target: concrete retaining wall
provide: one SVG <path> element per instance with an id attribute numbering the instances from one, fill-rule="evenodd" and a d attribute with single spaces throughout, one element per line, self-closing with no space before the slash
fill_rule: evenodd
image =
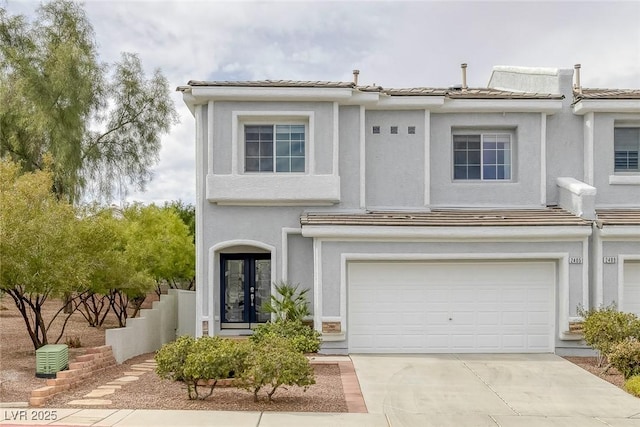
<path id="1" fill-rule="evenodd" d="M 111 346 L 115 360 L 120 363 L 138 355 L 156 351 L 165 343 L 175 340 L 176 335 L 195 335 L 195 292 L 169 289 L 167 295 L 161 295 L 160 301 L 154 302 L 151 309 L 141 309 L 139 317 L 127 319 L 127 326 L 123 328 L 111 329 L 106 330 L 105 344 Z"/>

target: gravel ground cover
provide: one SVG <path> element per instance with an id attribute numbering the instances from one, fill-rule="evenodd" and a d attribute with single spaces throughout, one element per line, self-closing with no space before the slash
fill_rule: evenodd
<path id="1" fill-rule="evenodd" d="M 299 387 L 290 387 L 278 389 L 274 395 L 274 401 L 270 403 L 266 399 L 266 395 L 260 393 L 261 401 L 253 402 L 253 393 L 233 387 L 216 387 L 212 395 L 204 401 L 188 399 L 186 389 L 183 383 L 160 379 L 154 372 L 148 372 L 140 375 L 139 380 L 124 385 L 114 393 L 100 398 L 110 400 L 112 404 L 98 407 L 103 408 L 136 409 L 170 409 L 248 411 L 347 412 L 338 365 L 314 365 L 316 384 L 311 386 L 305 391 Z M 46 406 L 58 408 L 87 407 L 67 404 L 73 400 L 81 399 L 99 384 L 105 384 L 123 376 L 125 372 L 132 371 L 131 366 L 151 359 L 154 355 L 150 353 L 133 358 L 120 365 L 92 377 L 91 383 L 63 394 L 57 395 L 47 402 Z"/>
<path id="2" fill-rule="evenodd" d="M 138 380 L 125 385 L 114 393 L 103 398 L 113 401 L 111 405 L 99 406 L 99 408 L 140 409 L 246 410 L 259 411 L 335 412 L 348 412 L 338 365 L 325 365 L 315 365 L 316 384 L 311 386 L 305 391 L 298 387 L 281 388 L 274 395 L 274 402 L 262 401 L 253 403 L 253 394 L 237 388 L 216 388 L 212 396 L 203 401 L 192 401 L 187 398 L 186 388 L 180 383 L 160 379 L 153 371 L 141 374 Z M 27 402 L 33 389 L 46 386 L 46 379 L 35 378 L 35 352 L 27 333 L 25 324 L 12 299 L 7 295 L 3 295 L 0 300 L 0 402 Z M 122 364 L 93 375 L 85 385 L 57 395 L 47 402 L 46 407 L 71 408 L 68 402 L 79 399 L 98 387 L 123 376 L 132 370 L 131 366 L 153 358 L 153 352 L 130 359 Z M 83 347 L 104 346 L 105 328 L 116 326 L 115 318 L 109 317 L 104 328 L 91 328 L 81 315 L 77 313 L 68 321 L 62 343 L 66 337 L 79 339 Z M 60 307 L 61 302 L 53 300 L 45 304 L 46 319 Z M 84 353 L 84 348 L 70 348 L 70 360 Z M 59 332 L 62 318 L 52 325 L 52 331 Z"/>

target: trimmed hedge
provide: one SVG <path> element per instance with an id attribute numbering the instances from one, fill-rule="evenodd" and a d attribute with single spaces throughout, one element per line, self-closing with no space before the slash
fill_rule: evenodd
<path id="1" fill-rule="evenodd" d="M 217 337 L 202 337 L 196 340 L 192 337 L 183 336 L 173 342 L 166 344 L 156 353 L 155 358 L 157 364 L 156 371 L 161 378 L 184 382 L 187 387 L 187 393 L 190 400 L 204 400 L 212 394 L 218 380 L 230 378 L 245 368 L 243 364 L 249 351 L 248 343 L 234 341 Z M 203 393 L 199 382 L 208 382 L 213 380 L 208 386 L 208 391 Z"/>
<path id="2" fill-rule="evenodd" d="M 640 341 L 635 338 L 627 338 L 624 340 L 614 345 L 609 356 L 609 362 L 624 375 L 625 380 L 633 376 L 640 375 Z"/>
<path id="3" fill-rule="evenodd" d="M 156 372 L 161 378 L 185 382 L 188 398 L 203 400 L 212 395 L 218 380 L 230 378 L 234 378 L 234 384 L 252 392 L 257 402 L 259 390 L 266 389 L 269 402 L 277 389 L 284 385 L 305 387 L 315 383 L 314 372 L 308 360 L 299 349 L 313 347 L 314 342 L 307 331 L 315 332 L 305 325 L 288 323 L 277 326 L 291 333 L 291 337 L 284 337 L 269 329 L 250 341 L 240 341 L 207 336 L 196 339 L 189 337 L 180 337 L 175 341 L 164 345 L 155 355 L 157 365 Z"/>
<path id="4" fill-rule="evenodd" d="M 250 338 L 251 341 L 258 344 L 266 339 L 273 337 L 279 337 L 288 339 L 296 350 L 302 353 L 314 353 L 319 350 L 321 342 L 320 338 L 321 334 L 298 320 L 276 320 L 276 321 L 260 325 L 254 329 L 253 334 Z"/>
<path id="5" fill-rule="evenodd" d="M 274 335 L 267 335 L 260 341 L 252 344 L 252 348 L 246 359 L 246 366 L 237 379 L 236 384 L 254 394 L 254 401 L 258 402 L 258 392 L 265 388 L 269 401 L 272 401 L 272 397 L 279 387 L 283 385 L 304 387 L 305 392 L 308 385 L 315 384 L 314 372 L 307 358 L 295 348 L 290 340 Z"/>
<path id="6" fill-rule="evenodd" d="M 175 341 L 165 344 L 156 354 L 154 358 L 157 364 L 156 372 L 161 378 L 168 379 L 175 381 L 184 381 L 185 377 L 184 372 L 184 368 L 186 360 L 191 351 L 191 349 L 196 342 L 195 338 L 188 336 L 181 336 Z"/>
<path id="7" fill-rule="evenodd" d="M 623 341 L 628 338 L 633 338 L 640 339 L 640 320 L 634 313 L 618 312 L 614 304 L 603 308 L 584 311 L 580 313 L 585 319 L 583 324 L 584 338 L 586 343 L 595 349 L 600 351 L 604 356 L 609 357 L 615 345 Z"/>

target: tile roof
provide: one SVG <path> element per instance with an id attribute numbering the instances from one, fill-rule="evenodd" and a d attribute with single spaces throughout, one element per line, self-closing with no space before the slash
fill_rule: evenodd
<path id="1" fill-rule="evenodd" d="M 463 90 L 457 87 L 451 88 L 431 88 L 427 87 L 405 88 L 384 88 L 378 85 L 357 86 L 352 82 L 310 81 L 276 80 L 242 81 L 198 81 L 192 80 L 188 82 L 188 86 L 232 87 L 293 88 L 348 88 L 363 92 L 375 92 L 391 96 L 444 96 L 454 99 L 563 99 L 562 95 L 557 94 L 520 92 L 501 90 L 489 88 L 470 88 Z"/>
<path id="2" fill-rule="evenodd" d="M 640 208 L 635 209 L 596 209 L 597 221 L 599 225 L 636 225 L 640 226 Z"/>
<path id="3" fill-rule="evenodd" d="M 445 96 L 448 90 L 443 88 L 416 87 L 417 88 L 390 88 L 386 89 L 380 88 L 380 91 L 388 95 L 395 96 Z"/>
<path id="4" fill-rule="evenodd" d="M 624 99 L 640 99 L 640 89 L 608 89 L 586 88 L 582 88 L 581 92 L 574 90 L 574 99 L 576 102 L 583 99 L 611 99 L 615 100 Z"/>
<path id="5" fill-rule="evenodd" d="M 433 88 L 420 87 L 416 88 L 388 88 L 390 89 L 379 88 L 379 92 L 392 96 L 445 96 L 452 99 L 563 99 L 562 95 L 556 94 L 540 93 L 520 92 L 501 90 L 490 88 L 469 88 L 464 90 L 459 87 L 450 88 L 446 89 L 442 88 Z"/>
<path id="6" fill-rule="evenodd" d="M 188 82 L 188 86 L 221 86 L 244 87 L 270 87 L 323 88 L 356 88 L 355 84 L 351 82 L 312 81 L 275 80 L 242 81 L 198 81 L 192 80 Z"/>
<path id="7" fill-rule="evenodd" d="M 459 87 L 445 88 L 418 87 L 412 88 L 387 88 L 377 85 L 364 85 L 358 86 L 352 82 L 322 81 L 272 80 L 240 81 L 204 81 L 190 80 L 186 86 L 237 87 L 258 87 L 297 88 L 348 88 L 364 92 L 376 92 L 392 96 L 443 96 L 453 99 L 564 99 L 563 95 L 558 94 L 510 91 L 491 88 L 470 88 L 463 90 Z M 594 88 L 582 88 L 580 92 L 574 89 L 574 101 L 577 102 L 583 99 L 640 99 L 640 89 L 616 89 Z"/>
<path id="8" fill-rule="evenodd" d="M 375 211 L 360 214 L 346 213 L 306 213 L 301 216 L 300 221 L 302 226 L 334 226 L 338 225 L 351 226 L 412 226 L 445 227 L 526 226 L 589 226 L 591 221 L 583 219 L 557 207 L 536 209 L 471 210 L 457 209 L 437 209 L 429 212 Z"/>
<path id="9" fill-rule="evenodd" d="M 563 99 L 565 96 L 558 94 L 525 92 L 501 90 L 490 88 L 469 88 L 465 90 L 457 89 L 447 91 L 447 97 L 454 99 L 534 99 Z"/>

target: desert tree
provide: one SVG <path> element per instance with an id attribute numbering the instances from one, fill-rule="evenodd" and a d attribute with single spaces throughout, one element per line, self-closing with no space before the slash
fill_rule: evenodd
<path id="1" fill-rule="evenodd" d="M 181 200 L 175 200 L 170 202 L 165 202 L 164 207 L 172 210 L 178 215 L 188 228 L 189 232 L 193 239 L 195 244 L 195 230 L 196 226 L 195 211 L 195 207 L 193 204 L 187 203 Z"/>
<path id="2" fill-rule="evenodd" d="M 181 200 L 175 200 L 177 201 L 166 202 L 163 207 L 165 209 L 171 209 L 179 216 L 188 229 L 194 244 L 196 243 L 195 236 L 196 232 L 195 207 L 193 204 L 187 203 Z M 170 287 L 177 289 L 195 290 L 195 270 L 193 269 L 193 277 L 176 280 L 170 280 L 169 283 Z M 193 255 L 195 258 L 195 251 Z"/>
<path id="3" fill-rule="evenodd" d="M 18 164 L 4 158 L 0 162 L 0 257 L 2 264 L 0 271 L 0 289 L 12 298 L 25 322 L 27 331 L 36 349 L 51 342 L 60 342 L 69 317 L 79 309 L 90 325 L 98 326 L 103 322 L 108 308 L 113 308 L 121 327 L 126 323 L 127 299 L 140 297 L 153 290 L 155 281 L 127 252 L 127 225 L 125 219 L 115 217 L 110 209 L 91 207 L 75 207 L 65 200 L 57 198 L 51 190 L 53 183 L 53 173 L 46 170 L 23 173 Z M 45 318 L 44 305 L 50 299 L 69 298 L 69 303 Z M 62 321 L 56 323 L 59 335 L 50 337 L 51 327 L 59 317 Z M 72 307 L 68 312 L 63 311 L 66 306 Z M 119 307 L 124 307 L 125 313 L 120 312 Z"/>
<path id="4" fill-rule="evenodd" d="M 42 171 L 22 174 L 19 165 L 7 160 L 0 160 L 0 257 L 2 264 L 0 271 L 0 288 L 13 299 L 25 322 L 28 333 L 36 350 L 49 342 L 48 332 L 54 320 L 62 313 L 63 307 L 48 319 L 43 317 L 43 305 L 49 299 L 73 293 L 82 293 L 87 287 L 89 275 L 83 252 L 81 240 L 77 233 L 77 220 L 73 206 L 66 201 L 57 199 L 51 191 L 53 180 L 52 172 Z M 62 330 L 56 341 L 62 337 Z"/>
<path id="5" fill-rule="evenodd" d="M 152 204 L 147 206 L 135 204 L 124 209 L 123 214 L 127 224 L 127 244 L 126 251 L 127 255 L 137 267 L 137 270 L 146 272 L 155 280 L 156 292 L 160 294 L 160 286 L 164 283 L 174 283 L 192 279 L 195 271 L 195 246 L 188 228 L 174 210 L 166 207 L 162 208 Z"/>
<path id="6" fill-rule="evenodd" d="M 116 189 L 126 189 L 129 184 L 142 189 L 151 178 L 151 169 L 158 160 L 161 138 L 177 120 L 177 114 L 169 94 L 168 82 L 159 69 L 147 77 L 137 54 L 122 53 L 120 60 L 111 66 L 100 61 L 94 31 L 81 3 L 67 0 L 54 0 L 40 6 L 32 23 L 22 15 L 12 16 L 0 6 L 0 155 L 9 157 L 20 164 L 24 171 L 43 170 L 45 155 L 52 157 L 53 190 L 57 196 L 73 202 L 79 200 L 79 196 L 91 192 L 95 198 L 109 199 Z"/>
<path id="7" fill-rule="evenodd" d="M 120 326 L 125 326 L 127 317 L 128 297 L 139 298 L 153 289 L 154 282 L 150 276 L 139 270 L 126 252 L 127 223 L 117 209 L 107 208 L 92 205 L 77 209 L 80 213 L 79 232 L 81 239 L 86 263 L 89 268 L 88 288 L 74 298 L 77 309 L 85 318 L 90 326 L 102 326 L 110 309 L 113 309 Z"/>

